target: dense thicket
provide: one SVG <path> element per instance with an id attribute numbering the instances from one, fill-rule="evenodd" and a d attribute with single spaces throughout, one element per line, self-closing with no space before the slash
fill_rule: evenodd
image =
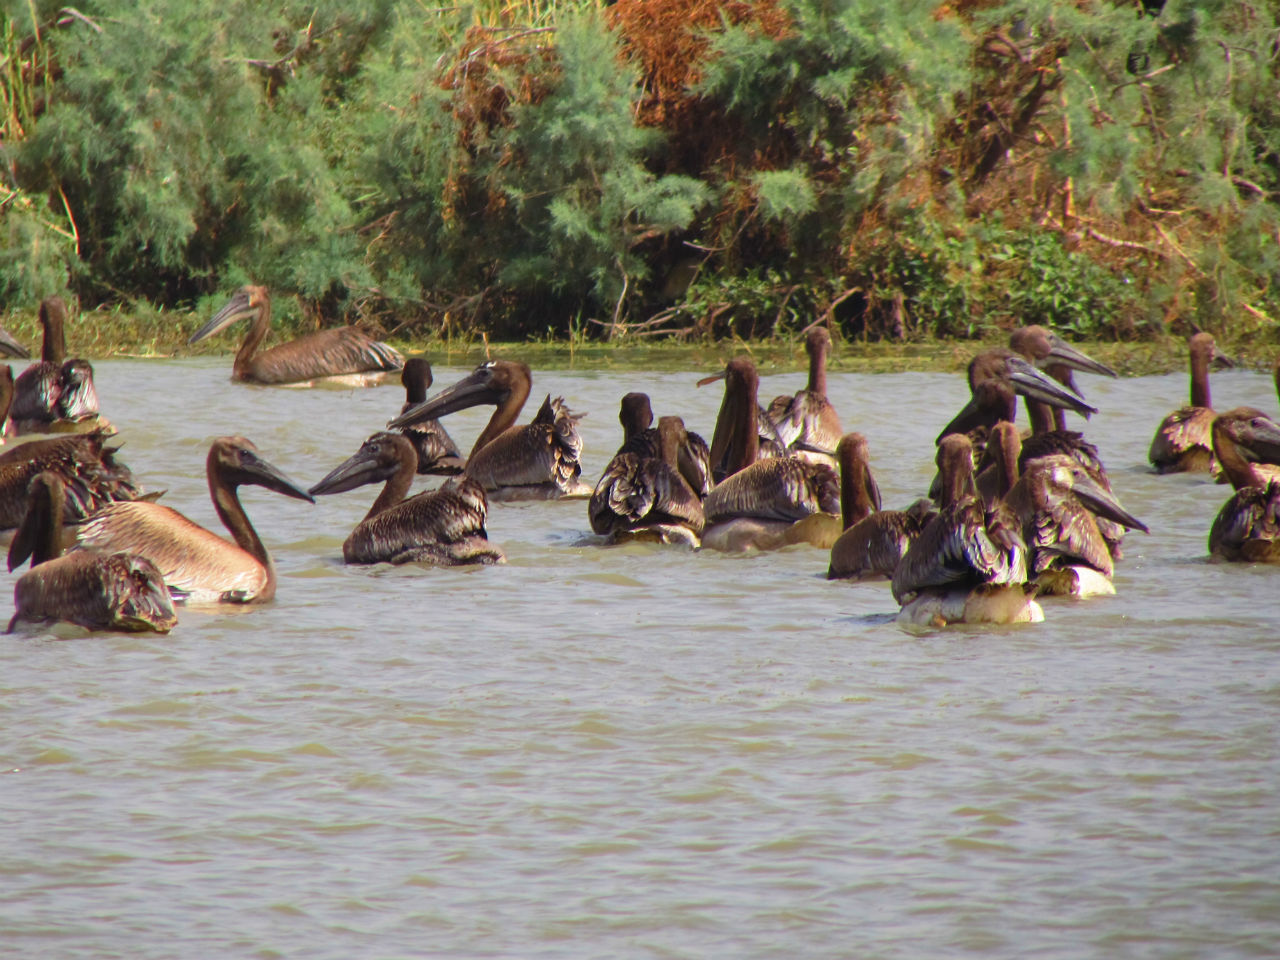
<path id="1" fill-rule="evenodd" d="M 84 306 L 139 301 L 180 308 L 252 278 L 326 319 L 376 318 L 407 333 L 480 329 L 500 336 L 701 334 L 759 336 L 827 320 L 851 336 L 967 335 L 995 325 L 1038 321 L 1081 334 L 1127 336 L 1180 321 L 1212 329 L 1269 329 L 1277 310 L 1280 13 L 1275 2 L 884 0 L 565 0 L 434 8 L 405 0 L 281 3 L 156 0 L 132 10 L 113 3 L 10 3 L 1 23 L 0 308 L 27 306 L 48 292 L 72 292 Z"/>

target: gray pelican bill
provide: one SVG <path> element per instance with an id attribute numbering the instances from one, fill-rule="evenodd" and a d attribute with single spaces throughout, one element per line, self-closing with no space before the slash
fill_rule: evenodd
<path id="1" fill-rule="evenodd" d="M 492 500 L 552 499 L 591 496 L 592 488 L 580 480 L 582 442 L 576 425 L 581 416 L 571 412 L 560 398 L 546 397 L 532 423 L 520 427 L 514 424 L 531 390 L 532 377 L 527 364 L 499 360 L 482 363 L 470 375 L 391 420 L 387 429 L 399 430 L 423 420 L 441 417 L 480 404 L 495 404 L 495 412 L 475 442 L 466 462 L 465 474 L 478 481 Z"/>
<path id="2" fill-rule="evenodd" d="M 1211 430 L 1215 415 L 1212 409 L 1208 375 L 1211 367 L 1233 367 L 1232 361 L 1219 351 L 1212 335 L 1202 332 L 1192 336 L 1189 342 L 1190 403 L 1168 415 L 1158 427 L 1149 449 L 1148 458 L 1157 473 L 1192 472 L 1218 472 L 1213 455 Z"/>
<path id="3" fill-rule="evenodd" d="M 727 475 L 708 495 L 703 503 L 707 523 L 702 539 L 704 547 L 731 552 L 772 549 L 794 543 L 807 543 L 829 549 L 839 534 L 839 482 L 834 470 L 826 464 L 811 463 L 794 456 L 759 459 L 758 396 L 759 379 L 753 363 L 746 357 L 731 359 L 724 372 L 701 382 L 724 378 L 725 392 L 711 446 L 712 464 L 723 464 Z"/>
<path id="4" fill-rule="evenodd" d="M 402 563 L 417 562 L 443 566 L 502 563 L 506 558 L 501 550 L 489 542 L 485 526 L 488 506 L 483 488 L 468 476 L 448 480 L 440 489 L 405 498 L 417 471 L 417 457 L 411 442 L 401 434 L 381 432 L 364 441 L 359 451 L 309 489 L 312 495 L 336 494 L 364 485 L 386 481 L 383 489 L 368 512 L 342 545 L 346 564 Z"/>
<path id="5" fill-rule="evenodd" d="M 901 605 L 899 620 L 911 624 L 937 626 L 960 622 L 973 623 L 1037 622 L 1043 620 L 1043 611 L 1034 599 L 1035 586 L 1028 584 L 1027 550 L 1015 515 L 998 501 L 990 512 L 975 491 L 972 444 L 963 433 L 945 436 L 938 446 L 937 463 L 943 478 L 939 511 L 907 549 L 892 577 L 892 593 Z"/>
<path id="6" fill-rule="evenodd" d="M 312 496 L 259 455 L 256 445 L 242 437 L 221 437 L 213 442 L 206 460 L 206 474 L 214 508 L 235 542 L 221 538 L 169 507 L 147 502 L 111 503 L 84 522 L 78 530 L 78 545 L 101 552 L 125 551 L 145 556 L 158 566 L 174 598 L 193 603 L 251 603 L 272 600 L 276 590 L 276 571 L 271 557 L 250 522 L 238 498 L 238 487 L 251 484 L 297 499 L 314 502 Z"/>
<path id="7" fill-rule="evenodd" d="M 16 379 L 9 415 L 12 431 L 17 434 L 76 432 L 110 429 L 109 424 L 100 415 L 92 367 L 86 359 L 68 358 L 65 339 L 66 305 L 60 297 L 47 297 L 40 303 L 39 318 L 43 331 L 41 360 L 27 367 Z"/>
<path id="8" fill-rule="evenodd" d="M 615 542 L 640 539 L 698 547 L 705 523 L 702 501 L 679 471 L 680 450 L 688 444 L 688 433 L 679 417 L 662 417 L 658 425 L 659 453 L 657 457 L 631 451 L 628 447 L 640 446 L 635 433 L 607 466 L 589 501 L 588 514 L 593 531 Z"/>
<path id="9" fill-rule="evenodd" d="M 84 550 L 63 554 L 64 486 L 60 475 L 43 471 L 31 479 L 28 511 L 9 549 L 8 569 L 12 572 L 30 557 L 32 568 L 20 576 L 13 587 L 15 612 L 7 628 L 11 634 L 19 622 L 42 623 L 67 622 L 93 630 L 166 633 L 178 623 L 170 596 L 159 570 L 147 558 L 125 552 L 102 554 Z"/>
<path id="10" fill-rule="evenodd" d="M 415 449 L 417 456 L 417 473 L 427 475 L 455 475 L 461 473 L 465 466 L 465 461 L 454 442 L 440 422 L 434 419 L 428 419 L 405 426 L 400 432 L 407 437 Z M 401 410 L 402 414 L 426 400 L 427 391 L 434 380 L 429 362 L 422 358 L 407 359 L 401 374 L 401 381 L 406 390 L 406 401 Z"/>
<path id="11" fill-rule="evenodd" d="M 1257 408 L 1239 407 L 1219 415 L 1213 422 L 1212 434 L 1215 456 L 1235 489 L 1233 495 L 1221 508 L 1211 527 L 1208 543 L 1211 558 L 1233 562 L 1280 563 L 1280 480 L 1260 469 L 1260 463 L 1280 463 L 1280 427 Z"/>
<path id="12" fill-rule="evenodd" d="M 776 397 L 765 411 L 765 416 L 774 433 L 785 446 L 785 454 L 837 466 L 833 452 L 841 439 L 843 431 L 838 413 L 828 398 L 826 361 L 831 345 L 830 333 L 823 327 L 816 327 L 806 336 L 806 350 L 809 360 L 809 374 L 806 388 L 791 396 L 783 395 Z"/>
<path id="13" fill-rule="evenodd" d="M 266 286 L 247 285 L 242 288 L 206 323 L 191 336 L 188 342 L 194 344 L 221 331 L 241 319 L 252 318 L 247 334 L 233 362 L 232 380 L 263 385 L 308 386 L 318 382 L 332 382 L 347 386 L 368 386 L 380 383 L 389 373 L 403 368 L 404 359 L 398 351 L 354 326 L 345 326 L 317 331 L 260 352 L 259 348 L 268 333 L 271 319 L 271 296 Z"/>

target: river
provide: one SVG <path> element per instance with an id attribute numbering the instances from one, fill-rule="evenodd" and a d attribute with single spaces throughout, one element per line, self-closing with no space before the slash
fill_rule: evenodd
<path id="1" fill-rule="evenodd" d="M 740 558 L 646 545 L 603 548 L 590 537 L 585 501 L 491 505 L 488 530 L 510 562 L 486 569 L 344 568 L 340 544 L 376 495 L 372 487 L 304 503 L 250 487 L 242 499 L 281 572 L 276 602 L 247 609 L 185 610 L 169 636 L 88 635 L 77 628 L 32 629 L 0 641 L 0 940 L 14 955 L 47 958 L 663 958 L 1272 958 L 1280 941 L 1280 569 L 1208 563 L 1207 529 L 1230 490 L 1197 476 L 1151 476 L 1146 448 L 1161 417 L 1186 400 L 1187 376 L 1079 380 L 1100 413 L 1082 427 L 1100 448 L 1120 500 L 1153 530 L 1129 535 L 1111 599 L 1045 602 L 1045 624 L 910 632 L 897 625 L 888 585 L 826 582 L 826 553 L 808 547 Z M 240 433 L 304 487 L 317 481 L 400 408 L 400 388 L 288 390 L 231 385 L 228 358 L 98 362 L 98 391 L 136 477 L 197 522 L 219 530 L 202 473 L 210 439 Z M 834 374 L 828 388 L 847 428 L 865 433 L 886 506 L 904 506 L 928 487 L 935 435 L 968 396 L 958 374 Z M 630 389 L 650 392 L 656 414 L 679 413 L 709 440 L 722 387 L 694 388 L 700 373 L 537 370 L 525 421 L 548 390 L 583 412 L 585 478 L 593 483 L 618 444 L 617 399 Z M 1213 375 L 1215 406 L 1277 405 L 1269 378 L 1238 370 Z M 445 422 L 464 453 L 487 418 L 489 408 L 456 413 Z M 803 372 L 762 378 L 763 398 L 802 387 Z M 438 366 L 437 388 L 467 371 Z"/>

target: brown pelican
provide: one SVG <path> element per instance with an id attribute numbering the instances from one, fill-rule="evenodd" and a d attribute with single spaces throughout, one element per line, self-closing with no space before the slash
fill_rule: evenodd
<path id="1" fill-rule="evenodd" d="M 405 363 L 401 354 L 389 345 L 375 340 L 354 325 L 316 331 L 258 353 L 258 349 L 269 331 L 271 316 L 271 298 L 267 287 L 248 285 L 243 287 L 203 326 L 187 341 L 193 344 L 217 333 L 241 319 L 252 317 L 248 332 L 233 362 L 232 381 L 271 385 L 311 386 L 315 381 L 329 381 L 351 386 L 370 386 L 382 381 L 389 372 L 401 369 Z"/>
<path id="2" fill-rule="evenodd" d="M 114 460 L 115 448 L 105 446 L 108 431 L 101 430 L 90 434 L 58 436 L 33 440 L 7 448 L 0 455 L 0 529 L 12 529 L 20 524 L 27 508 L 28 488 L 33 477 L 44 472 L 56 473 L 64 484 L 65 514 L 69 522 L 79 521 L 111 502 L 139 500 L 145 496 L 127 466 Z"/>
<path id="3" fill-rule="evenodd" d="M 738 552 L 753 549 L 770 549 L 793 543 L 805 542 L 829 548 L 839 534 L 839 483 L 834 471 L 828 465 L 811 463 L 794 456 L 758 460 L 758 374 L 748 358 L 731 359 L 724 372 L 703 382 L 722 378 L 726 380 L 725 393 L 711 445 L 712 463 L 724 463 L 729 475 L 712 490 L 703 503 L 707 524 L 703 534 L 703 547 Z"/>
<path id="4" fill-rule="evenodd" d="M 1047 374 L 1078 395 L 1079 391 L 1074 382 L 1073 371 L 1089 372 L 1111 377 L 1118 377 L 1114 369 L 1093 359 L 1064 341 L 1051 331 L 1039 324 L 1018 328 L 1010 336 L 1010 348 L 1042 369 Z M 1045 421 L 1038 432 L 1053 430 L 1065 430 L 1065 413 L 1062 407 L 1051 408 L 1028 396 L 1025 402 L 1035 430 L 1038 418 Z"/>
<path id="5" fill-rule="evenodd" d="M 615 456 L 630 453 L 642 459 L 651 458 L 662 459 L 662 452 L 658 429 L 651 426 L 653 417 L 649 396 L 643 393 L 634 392 L 624 395 L 620 403 L 619 421 L 623 428 L 623 443 Z M 712 486 L 709 446 L 699 434 L 685 430 L 677 452 L 677 468 L 695 494 L 704 499 Z"/>
<path id="6" fill-rule="evenodd" d="M 679 468 L 680 449 L 687 445 L 688 433 L 679 417 L 662 417 L 658 425 L 659 457 L 629 451 L 641 434 L 634 434 L 609 464 L 597 485 L 589 502 L 588 512 L 592 530 L 613 540 L 649 539 L 698 547 L 704 526 L 704 513 L 701 499 L 681 474 Z"/>
<path id="7" fill-rule="evenodd" d="M 967 433 L 977 428 L 990 428 L 1000 421 L 1013 421 L 1016 417 L 1016 395 L 1041 401 L 1052 406 L 1070 409 L 1087 418 L 1098 410 L 1086 403 L 1011 350 L 1004 348 L 992 348 L 975 355 L 968 367 L 968 377 L 972 398 L 943 430 L 937 440 L 954 433 Z"/>
<path id="8" fill-rule="evenodd" d="M 414 446 L 417 457 L 417 470 L 418 474 L 455 475 L 463 471 L 466 464 L 457 447 L 443 426 L 435 418 L 412 423 L 401 430 Z M 421 358 L 406 359 L 400 378 L 406 390 L 406 402 L 402 408 L 401 414 L 426 400 L 426 392 L 434 382 L 429 362 Z"/>
<path id="9" fill-rule="evenodd" d="M 532 423 L 524 426 L 513 426 L 531 390 L 531 374 L 527 364 L 502 360 L 486 362 L 462 380 L 401 414 L 387 425 L 389 429 L 398 430 L 425 419 L 437 418 L 478 404 L 496 404 L 495 412 L 477 439 L 467 459 L 465 473 L 479 482 L 493 500 L 549 499 L 590 496 L 591 488 L 579 480 L 582 443 L 576 425 L 581 416 L 571 413 L 561 399 L 547 396 Z"/>
<path id="10" fill-rule="evenodd" d="M 914 624 L 940 626 L 956 622 L 1033 622 L 1043 620 L 1043 611 L 1034 599 L 1035 588 L 1027 583 L 1027 552 L 1016 517 L 999 502 L 989 512 L 975 491 L 972 444 L 964 434 L 945 436 L 938 446 L 937 463 L 943 477 L 940 510 L 908 548 L 892 577 L 892 593 L 902 606 L 899 619 Z"/>
<path id="11" fill-rule="evenodd" d="M 87 360 L 66 357 L 65 331 L 66 305 L 60 297 L 53 296 L 41 301 L 39 315 L 43 331 L 41 360 L 25 369 L 15 380 L 14 396 L 9 415 L 14 433 L 86 432 L 110 426 L 100 417 L 91 364 Z"/>
<path id="12" fill-rule="evenodd" d="M 836 450 L 841 469 L 841 508 L 844 530 L 831 548 L 827 578 L 865 580 L 891 576 L 908 544 L 922 529 L 925 521 L 935 512 L 931 501 L 921 498 L 904 511 L 880 510 L 880 492 L 870 471 L 866 438 L 854 432 L 842 438 Z"/>
<path id="13" fill-rule="evenodd" d="M 346 564 L 401 563 L 418 562 L 446 566 L 506 562 L 501 550 L 489 543 L 485 527 L 488 505 L 483 488 L 468 476 L 449 480 L 439 489 L 404 499 L 417 471 L 417 456 L 411 442 L 401 434 L 381 432 L 364 441 L 359 451 L 309 489 L 312 496 L 344 492 L 362 485 L 386 481 L 383 489 L 364 518 L 343 543 L 343 554 Z"/>
<path id="14" fill-rule="evenodd" d="M 1215 456 L 1235 489 L 1235 493 L 1223 506 L 1212 524 L 1209 537 L 1209 550 L 1212 557 L 1226 561 L 1280 563 L 1280 480 L 1262 473 L 1256 461 L 1280 462 L 1280 426 L 1256 408 L 1240 407 L 1219 415 L 1212 424 L 1212 440 Z"/>
<path id="15" fill-rule="evenodd" d="M 11 634 L 20 621 L 37 623 L 68 622 L 94 630 L 167 633 L 178 621 L 160 571 L 146 558 L 125 552 L 103 554 L 80 550 L 63 555 L 64 490 L 61 476 L 44 471 L 31 478 L 29 508 L 9 550 L 8 567 L 11 572 L 30 557 L 33 568 L 17 579 L 14 589 L 15 612 L 7 628 Z"/>
<path id="16" fill-rule="evenodd" d="M 1189 340 L 1190 380 L 1190 405 L 1179 409 L 1165 418 L 1157 430 L 1150 447 L 1148 456 L 1157 473 L 1192 472 L 1217 472 L 1212 450 L 1211 426 L 1215 415 L 1211 408 L 1208 374 L 1211 367 L 1233 367 L 1232 361 L 1219 351 L 1211 334 L 1200 332 Z"/>
<path id="17" fill-rule="evenodd" d="M 252 484 L 298 499 L 314 502 L 313 497 L 260 456 L 254 444 L 242 437 L 223 437 L 213 441 L 206 462 L 206 473 L 215 511 L 236 542 L 232 543 L 197 525 L 175 510 L 150 502 L 111 503 L 79 526 L 78 545 L 101 552 L 126 551 L 150 558 L 158 567 L 175 598 L 196 603 L 226 602 L 245 603 L 272 600 L 276 589 L 276 573 L 272 559 L 251 524 L 238 498 L 238 487 Z"/>
<path id="18" fill-rule="evenodd" d="M 839 417 L 827 394 L 826 358 L 831 346 L 830 335 L 825 327 L 817 327 L 810 331 L 806 339 L 806 349 L 809 359 L 809 374 L 807 387 L 792 396 L 783 395 L 775 398 L 766 410 L 766 420 L 784 445 L 786 454 L 836 466 L 836 459 L 833 453 L 843 433 Z"/>

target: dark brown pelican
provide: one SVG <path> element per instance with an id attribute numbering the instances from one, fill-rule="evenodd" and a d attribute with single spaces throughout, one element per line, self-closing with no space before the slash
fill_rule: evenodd
<path id="1" fill-rule="evenodd" d="M 828 579 L 846 579 L 865 580 L 891 576 L 911 539 L 918 535 L 928 517 L 935 511 L 930 500 L 920 499 L 905 511 L 881 510 L 880 492 L 870 471 L 867 443 L 862 435 L 854 433 L 843 437 L 836 449 L 841 469 L 841 507 L 844 530 L 831 548 Z"/>
<path id="2" fill-rule="evenodd" d="M 1152 441 L 1148 456 L 1157 473 L 1192 472 L 1217 472 L 1212 450 L 1211 428 L 1215 415 L 1211 408 L 1208 374 L 1211 367 L 1233 367 L 1232 361 L 1219 351 L 1211 334 L 1201 332 L 1194 335 L 1189 341 L 1190 381 L 1190 405 L 1173 412 L 1162 421 Z"/>
<path id="3" fill-rule="evenodd" d="M 411 424 L 401 430 L 413 445 L 417 455 L 417 473 L 427 475 L 455 475 L 463 472 L 466 463 L 455 444 L 439 420 L 429 419 Z M 411 358 L 406 361 L 400 378 L 406 390 L 406 402 L 402 408 L 401 414 L 426 400 L 426 393 L 434 380 L 429 362 L 421 358 Z"/>
<path id="4" fill-rule="evenodd" d="M 1212 524 L 1209 537 L 1209 552 L 1214 559 L 1241 562 L 1280 563 L 1280 480 L 1261 472 L 1259 462 L 1280 463 L 1280 426 L 1256 408 L 1240 407 L 1219 415 L 1214 421 L 1211 430 L 1215 456 L 1235 489 L 1235 493 L 1223 506 Z"/>
<path id="5" fill-rule="evenodd" d="M 398 430 L 425 419 L 438 418 L 478 404 L 495 404 L 497 408 L 468 455 L 465 472 L 480 483 L 491 499 L 510 500 L 589 497 L 592 489 L 580 480 L 582 443 L 576 425 L 581 416 L 571 413 L 561 399 L 547 396 L 532 423 L 521 427 L 514 424 L 531 390 L 531 374 L 527 364 L 502 360 L 485 362 L 468 376 L 389 422 L 388 429 Z"/>
<path id="6" fill-rule="evenodd" d="M 110 426 L 100 417 L 91 364 L 87 360 L 66 357 L 65 331 L 66 307 L 62 298 L 54 296 L 41 301 L 39 316 L 43 331 L 41 360 L 25 369 L 15 380 L 14 396 L 9 415 L 14 433 L 88 432 Z"/>
<path id="7" fill-rule="evenodd" d="M 707 523 L 702 546 L 734 553 L 752 549 L 770 549 L 793 543 L 809 543 L 829 549 L 839 534 L 839 482 L 832 468 L 792 456 L 758 459 L 758 377 L 753 363 L 745 357 L 731 360 L 723 373 L 703 381 L 725 378 L 725 393 L 711 446 L 712 464 L 725 463 L 728 474 L 703 501 Z"/>
<path id="8" fill-rule="evenodd" d="M 972 445 L 964 434 L 945 436 L 938 445 L 937 464 L 943 477 L 940 510 L 908 548 L 892 577 L 892 593 L 902 606 L 900 620 L 914 624 L 939 626 L 957 622 L 1023 622 L 1043 620 L 1043 611 L 1034 600 L 1035 587 L 1027 584 L 1027 552 L 1016 517 L 999 502 L 989 512 L 975 490 Z"/>
<path id="9" fill-rule="evenodd" d="M 629 450 L 643 433 L 635 433 L 609 464 L 597 485 L 589 502 L 588 513 L 593 531 L 614 541 L 644 539 L 698 547 L 704 526 L 704 513 L 701 499 L 679 471 L 680 450 L 688 444 L 688 433 L 679 417 L 662 417 L 658 425 L 659 455 L 655 457 Z"/>
<path id="10" fill-rule="evenodd" d="M 766 419 L 779 439 L 785 446 L 785 453 L 836 466 L 834 452 L 843 432 L 838 414 L 827 395 L 826 358 L 831 346 L 830 335 L 825 327 L 817 327 L 810 331 L 806 339 L 806 349 L 809 360 L 809 374 L 807 387 L 792 396 L 783 395 L 775 398 L 766 410 Z"/>
<path id="11" fill-rule="evenodd" d="M 248 285 L 241 289 L 203 326 L 188 341 L 193 344 L 217 333 L 241 319 L 252 317 L 248 332 L 233 362 L 232 381 L 271 385 L 308 386 L 319 380 L 352 386 L 369 386 L 380 382 L 391 372 L 402 368 L 405 360 L 398 351 L 354 326 L 345 326 L 317 331 L 263 351 L 257 351 L 269 331 L 271 316 L 271 298 L 267 287 Z"/>
<path id="12" fill-rule="evenodd" d="M 968 377 L 972 398 L 943 430 L 937 439 L 956 433 L 968 433 L 976 429 L 990 429 L 996 422 L 1016 420 L 1016 396 L 1028 397 L 1056 407 L 1070 409 L 1087 418 L 1096 410 L 1012 351 L 1005 348 L 993 348 L 982 352 L 973 358 L 968 367 Z"/>
<path id="13" fill-rule="evenodd" d="M 273 598 L 277 586 L 274 562 L 250 522 L 237 496 L 240 485 L 256 485 L 290 497 L 314 502 L 313 497 L 260 456 L 255 445 L 243 437 L 223 437 L 213 441 L 206 462 L 206 474 L 215 511 L 236 542 L 232 543 L 199 526 L 174 509 L 148 502 L 113 503 L 79 526 L 78 544 L 100 552 L 126 551 L 144 556 L 156 563 L 175 598 L 195 603 L 231 602 L 236 603 L 264 602 Z"/>
<path id="14" fill-rule="evenodd" d="M 33 477 L 46 471 L 56 474 L 64 485 L 65 512 L 69 522 L 78 522 L 111 502 L 137 500 L 145 496 L 134 480 L 129 468 L 113 458 L 117 449 L 104 445 L 109 433 L 104 430 L 89 434 L 59 436 L 33 440 L 6 448 L 0 455 L 0 529 L 12 529 L 19 525 L 27 510 L 28 488 Z"/>
<path id="15" fill-rule="evenodd" d="M 651 426 L 653 417 L 649 396 L 643 393 L 634 392 L 624 395 L 620 403 L 619 421 L 623 428 L 623 443 L 615 456 L 630 453 L 642 459 L 651 458 L 662 459 L 662 450 L 658 429 Z M 686 429 L 677 452 L 677 468 L 690 487 L 700 498 L 704 498 L 712 487 L 709 446 L 700 435 Z"/>
<path id="16" fill-rule="evenodd" d="M 44 471 L 31 478 L 29 508 L 11 546 L 7 560 L 10 572 L 30 558 L 33 567 L 16 581 L 14 589 L 15 612 L 7 628 L 11 634 L 19 622 L 47 623 L 68 622 L 93 630 L 168 632 L 178 621 L 160 571 L 146 558 L 125 552 L 106 554 L 82 551 L 63 554 L 64 491 L 61 476 Z"/>
<path id="17" fill-rule="evenodd" d="M 364 441 L 360 450 L 310 489 L 312 495 L 336 494 L 359 486 L 386 481 L 383 489 L 366 515 L 344 542 L 343 555 L 347 564 L 402 563 L 417 562 L 444 566 L 506 562 L 503 552 L 489 542 L 485 527 L 488 505 L 484 490 L 475 480 L 465 476 L 447 481 L 441 488 L 405 499 L 417 470 L 417 457 L 411 442 L 401 434 L 381 432 Z"/>

